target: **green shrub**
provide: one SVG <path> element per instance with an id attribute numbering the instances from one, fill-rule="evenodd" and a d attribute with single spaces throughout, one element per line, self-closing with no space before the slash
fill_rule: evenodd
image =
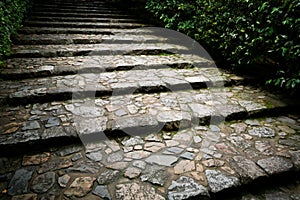
<path id="1" fill-rule="evenodd" d="M 16 33 L 20 26 L 22 22 L 24 15 L 29 7 L 29 0 L 2 0 L 0 3 L 0 62 L 6 56 L 8 56 L 10 52 L 11 38 L 12 35 L 16 34 Z"/>
<path id="2" fill-rule="evenodd" d="M 300 64 L 299 60 L 300 54 L 300 18 L 299 14 L 300 6 L 299 0 L 271 0 L 264 2 L 257 0 L 156 0 L 148 0 L 146 6 L 148 10 L 165 23 L 166 28 L 170 28 L 185 33 L 197 40 L 212 54 L 214 58 L 223 58 L 232 65 L 240 68 L 246 65 L 257 64 L 267 66 L 272 66 L 273 75 L 267 83 L 286 88 L 294 92 L 299 90 L 300 82 Z"/>

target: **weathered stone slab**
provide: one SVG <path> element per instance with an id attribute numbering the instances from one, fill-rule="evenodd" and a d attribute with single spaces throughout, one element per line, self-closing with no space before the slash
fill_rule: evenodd
<path id="1" fill-rule="evenodd" d="M 22 168 L 17 170 L 11 180 L 8 186 L 8 193 L 9 195 L 13 195 L 24 194 L 29 192 L 29 182 L 31 179 L 35 169 L 34 167 L 25 167 L 27 168 Z"/>
<path id="2" fill-rule="evenodd" d="M 196 197 L 200 199 L 209 199 L 210 196 L 209 195 L 207 188 L 206 188 L 202 185 L 199 184 L 192 178 L 184 176 L 181 176 L 180 178 L 175 181 L 172 181 L 171 185 L 168 188 L 168 198 L 171 200 L 179 200 L 188 199 L 193 197 L 195 198 Z"/>
<path id="3" fill-rule="evenodd" d="M 229 162 L 231 166 L 240 176 L 243 183 L 247 183 L 248 182 L 256 179 L 263 176 L 266 176 L 266 173 L 260 168 L 252 161 L 242 156 L 234 156 Z"/>
<path id="4" fill-rule="evenodd" d="M 134 182 L 132 183 L 128 183 L 120 184 L 116 185 L 116 199 L 119 200 L 119 199 L 128 200 L 140 199 L 147 200 L 164 200 L 165 198 L 156 192 L 154 188 L 148 185 Z"/>
<path id="5" fill-rule="evenodd" d="M 257 164 L 261 167 L 270 175 L 277 174 L 289 171 L 290 170 L 294 167 L 293 166 L 292 162 L 288 159 L 280 157 L 271 157 L 263 159 L 257 161 Z"/>
<path id="6" fill-rule="evenodd" d="M 219 192 L 226 189 L 233 187 L 238 187 L 236 186 L 240 185 L 239 179 L 233 176 L 229 176 L 225 174 L 218 170 L 206 170 L 205 172 L 209 186 L 210 187 L 212 192 L 215 193 Z"/>

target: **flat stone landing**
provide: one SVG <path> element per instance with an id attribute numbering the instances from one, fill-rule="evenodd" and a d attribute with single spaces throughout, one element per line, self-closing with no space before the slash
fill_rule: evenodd
<path id="1" fill-rule="evenodd" d="M 300 161 L 300 123 L 298 102 L 255 86 L 255 79 L 238 76 L 216 66 L 212 59 L 194 43 L 179 35 L 168 37 L 168 31 L 158 34 L 158 28 L 151 28 L 145 23 L 116 8 L 106 1 L 56 0 L 52 1 L 36 1 L 28 19 L 15 38 L 11 56 L 7 60 L 7 66 L 0 71 L 0 199 L 131 199 L 135 200 L 171 199 L 300 199 L 299 177 Z"/>

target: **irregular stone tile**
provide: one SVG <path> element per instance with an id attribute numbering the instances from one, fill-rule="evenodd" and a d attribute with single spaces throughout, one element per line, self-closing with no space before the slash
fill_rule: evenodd
<path id="1" fill-rule="evenodd" d="M 70 173 L 90 173 L 94 174 L 99 172 L 102 166 L 100 163 L 96 163 L 92 161 L 88 160 L 84 160 L 76 163 L 71 167 L 65 170 Z"/>
<path id="2" fill-rule="evenodd" d="M 152 152 L 156 152 L 165 147 L 165 144 L 158 142 L 148 142 L 144 144 L 144 150 L 146 150 Z"/>
<path id="3" fill-rule="evenodd" d="M 247 125 L 244 123 L 236 123 L 229 126 L 233 128 L 234 128 L 235 132 L 235 133 L 239 134 L 245 132 L 247 128 Z"/>
<path id="4" fill-rule="evenodd" d="M 93 189 L 92 193 L 102 198 L 110 200 L 111 199 L 112 199 L 110 194 L 108 190 L 108 187 L 106 186 L 96 186 L 94 190 Z"/>
<path id="5" fill-rule="evenodd" d="M 39 175 L 33 179 L 32 185 L 31 187 L 34 192 L 39 193 L 44 193 L 48 191 L 54 185 L 55 181 L 55 173 L 53 172 L 46 172 L 46 173 Z"/>
<path id="6" fill-rule="evenodd" d="M 48 152 L 40 154 L 32 155 L 27 155 L 23 157 L 22 165 L 24 166 L 31 165 L 36 165 L 46 162 L 50 157 L 50 153 L 46 153 Z"/>
<path id="7" fill-rule="evenodd" d="M 77 161 L 83 158 L 83 157 L 81 153 L 77 153 L 73 155 L 71 159 L 73 162 Z"/>
<path id="8" fill-rule="evenodd" d="M 195 163 L 196 162 L 187 160 L 183 160 L 181 161 L 175 165 L 174 169 L 174 173 L 176 174 L 180 174 L 191 171 L 195 170 Z"/>
<path id="9" fill-rule="evenodd" d="M 231 136 L 226 139 L 228 140 L 234 145 L 237 147 L 242 149 L 246 149 L 250 147 L 251 146 L 250 142 L 245 140 L 245 139 L 240 136 Z"/>
<path id="10" fill-rule="evenodd" d="M 150 164 L 156 164 L 164 166 L 170 166 L 174 163 L 177 162 L 178 158 L 178 157 L 167 155 L 152 155 L 148 157 L 145 161 Z"/>
<path id="11" fill-rule="evenodd" d="M 183 148 L 175 147 L 171 147 L 167 149 L 162 153 L 167 154 L 179 154 L 183 152 L 185 150 Z"/>
<path id="12" fill-rule="evenodd" d="M 62 157 L 78 152 L 82 150 L 83 148 L 80 146 L 73 146 L 69 147 L 63 148 L 57 151 L 56 154 L 57 155 Z"/>
<path id="13" fill-rule="evenodd" d="M 45 125 L 46 128 L 49 128 L 55 126 L 59 126 L 60 125 L 60 121 L 58 117 L 50 117 Z"/>
<path id="14" fill-rule="evenodd" d="M 38 121 L 29 121 L 25 122 L 25 123 L 22 128 L 22 131 L 33 130 L 38 129 L 42 128 L 41 127 Z"/>
<path id="15" fill-rule="evenodd" d="M 175 181 L 172 181 L 171 185 L 168 188 L 168 199 L 173 200 L 177 200 L 188 199 L 194 197 L 196 197 L 200 199 L 209 199 L 210 196 L 209 195 L 207 188 L 202 185 L 199 184 L 192 178 L 184 176 L 181 176 L 180 178 Z"/>
<path id="16" fill-rule="evenodd" d="M 234 156 L 229 162 L 231 166 L 240 176 L 243 183 L 247 183 L 248 182 L 256 179 L 260 177 L 266 176 L 266 173 L 260 168 L 252 161 L 242 156 Z"/>
<path id="17" fill-rule="evenodd" d="M 96 142 L 98 143 L 89 143 L 85 144 L 85 152 L 88 153 L 98 151 L 103 150 L 105 149 L 107 145 L 100 142 Z"/>
<path id="18" fill-rule="evenodd" d="M 193 136 L 193 139 L 195 143 L 200 143 L 202 140 L 203 139 L 199 136 Z"/>
<path id="19" fill-rule="evenodd" d="M 296 132 L 295 130 L 287 126 L 278 126 L 278 128 L 282 131 L 286 133 L 293 134 L 297 133 Z"/>
<path id="20" fill-rule="evenodd" d="M 101 161 L 103 156 L 101 152 L 99 151 L 94 151 L 96 152 L 91 152 L 86 154 L 86 157 L 90 159 L 91 160 L 95 161 L 96 162 Z"/>
<path id="21" fill-rule="evenodd" d="M 185 159 L 192 160 L 194 159 L 195 155 L 195 154 L 190 152 L 186 152 L 182 154 L 181 153 L 180 157 Z"/>
<path id="22" fill-rule="evenodd" d="M 165 198 L 157 193 L 154 188 L 148 185 L 144 184 L 137 183 L 133 182 L 135 183 L 128 183 L 120 184 L 116 185 L 116 199 L 119 200 L 119 199 L 126 200 L 134 200 L 138 199 L 149 200 L 164 200 Z"/>
<path id="23" fill-rule="evenodd" d="M 13 196 L 14 195 L 22 194 L 30 192 L 29 191 L 29 182 L 31 179 L 34 172 L 35 168 L 31 167 L 25 167 L 27 168 L 22 168 L 17 170 L 11 180 L 8 186 L 8 194 Z"/>
<path id="24" fill-rule="evenodd" d="M 300 169 L 300 150 L 296 151 L 290 151 L 289 153 L 291 154 L 293 163 L 294 163 L 294 166 L 298 169 Z"/>
<path id="25" fill-rule="evenodd" d="M 293 167 L 293 166 L 292 162 L 288 159 L 280 157 L 268 157 L 270 158 L 262 159 L 257 161 L 257 164 L 265 170 L 268 174 L 273 175 L 271 174 L 276 174 L 288 171 L 292 169 Z"/>
<path id="26" fill-rule="evenodd" d="M 125 157 L 133 159 L 142 159 L 148 157 L 150 154 L 151 156 L 151 153 L 146 151 L 140 150 L 136 150 L 138 151 L 129 152 L 125 154 Z"/>
<path id="27" fill-rule="evenodd" d="M 92 190 L 93 183 L 95 179 L 96 178 L 90 177 L 79 177 L 75 179 L 67 190 L 65 190 L 64 195 L 66 195 L 68 197 L 82 197 L 86 195 L 86 194 Z"/>
<path id="28" fill-rule="evenodd" d="M 270 138 L 275 137 L 275 131 L 273 129 L 266 127 L 254 127 L 254 128 L 248 131 L 248 132 L 250 135 L 264 138 Z"/>
<path id="29" fill-rule="evenodd" d="M 135 161 L 131 164 L 135 167 L 137 167 L 141 169 L 145 169 L 146 167 L 146 163 L 144 161 L 140 161 L 138 160 L 136 161 Z"/>
<path id="30" fill-rule="evenodd" d="M 163 186 L 168 179 L 169 178 L 169 174 L 166 171 L 166 170 L 161 167 L 160 167 L 153 165 L 154 166 L 150 166 L 147 170 L 144 171 L 142 177 L 141 175 L 141 180 L 145 182 L 146 181 L 151 183 L 155 185 L 158 185 Z"/>
<path id="31" fill-rule="evenodd" d="M 174 140 L 168 140 L 166 141 L 165 142 L 167 147 L 173 147 L 179 145 L 179 142 Z"/>
<path id="32" fill-rule="evenodd" d="M 105 143 L 108 147 L 112 149 L 113 153 L 114 152 L 121 150 L 120 146 L 116 141 L 112 140 L 106 140 Z"/>
<path id="33" fill-rule="evenodd" d="M 226 154 L 237 154 L 237 150 L 232 146 L 228 144 L 224 143 L 219 143 L 214 146 L 220 151 Z"/>
<path id="34" fill-rule="evenodd" d="M 271 145 L 269 141 L 255 141 L 255 148 L 259 151 L 265 155 L 269 155 L 273 154 L 273 150 Z"/>
<path id="35" fill-rule="evenodd" d="M 39 174 L 44 173 L 51 170 L 56 170 L 69 167 L 73 165 L 73 164 L 69 159 L 65 158 L 53 158 L 51 159 L 46 162 L 42 164 L 38 171 Z"/>
<path id="36" fill-rule="evenodd" d="M 13 196 L 11 200 L 37 200 L 38 199 L 38 195 L 36 194 L 22 194 L 24 195 L 19 195 Z"/>
<path id="37" fill-rule="evenodd" d="M 145 141 L 152 142 L 163 142 L 161 138 L 158 134 L 151 134 L 145 137 Z"/>
<path id="38" fill-rule="evenodd" d="M 69 182 L 71 178 L 68 174 L 64 174 L 66 175 L 61 176 L 58 178 L 58 182 L 59 186 L 65 188 Z"/>
<path id="39" fill-rule="evenodd" d="M 206 160 L 202 162 L 204 166 L 205 165 L 207 167 L 220 167 L 224 165 L 225 163 L 225 162 L 221 160 L 209 159 L 207 160 Z"/>
<path id="40" fill-rule="evenodd" d="M 107 162 L 111 163 L 121 161 L 123 160 L 123 154 L 120 150 L 119 152 L 116 152 L 108 155 L 107 160 Z"/>
<path id="41" fill-rule="evenodd" d="M 258 120 L 252 120 L 248 119 L 244 122 L 247 124 L 251 126 L 259 126 L 260 124 Z"/>
<path id="42" fill-rule="evenodd" d="M 128 139 L 121 142 L 123 146 L 124 145 L 126 147 L 130 146 L 134 146 L 139 144 L 143 144 L 145 143 L 143 139 L 141 137 L 135 136 L 137 137 L 132 137 Z"/>
<path id="43" fill-rule="evenodd" d="M 209 125 L 210 131 L 215 132 L 220 132 L 221 130 L 218 126 L 214 125 Z"/>
<path id="44" fill-rule="evenodd" d="M 127 162 L 116 162 L 114 163 L 113 163 L 106 165 L 106 167 L 111 169 L 120 170 L 124 169 L 130 164 Z"/>
<path id="45" fill-rule="evenodd" d="M 215 193 L 222 191 L 222 190 L 240 185 L 239 179 L 233 176 L 229 176 L 222 173 L 221 171 L 217 170 L 206 170 L 205 172 L 209 186 L 210 187 L 212 192 Z"/>
<path id="46" fill-rule="evenodd" d="M 117 170 L 107 170 L 103 172 L 98 176 L 97 180 L 99 184 L 107 184 L 111 183 L 114 179 L 120 175 L 120 172 Z"/>
<path id="47" fill-rule="evenodd" d="M 128 167 L 125 171 L 124 176 L 129 178 L 130 179 L 136 178 L 137 177 L 141 174 L 142 170 L 138 168 L 134 167 Z"/>

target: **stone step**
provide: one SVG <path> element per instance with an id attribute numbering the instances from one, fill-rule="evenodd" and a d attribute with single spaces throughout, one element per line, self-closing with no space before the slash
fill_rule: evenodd
<path id="1" fill-rule="evenodd" d="M 183 55 L 162 55 L 158 56 L 154 55 L 143 56 L 145 55 L 137 56 L 126 55 L 106 56 L 89 56 L 42 58 L 20 58 L 8 59 L 6 68 L 0 68 L 0 78 L 6 80 L 11 80 L 29 78 L 35 78 L 43 76 L 49 76 L 82 73 L 86 72 L 93 73 L 128 70 L 136 70 L 159 69 L 166 68 L 185 69 L 198 67 L 199 68 L 213 66 L 213 62 L 195 55 L 181 54 Z"/>
<path id="2" fill-rule="evenodd" d="M 224 121 L 264 115 L 273 115 L 276 113 L 284 114 L 288 109 L 289 105 L 273 95 L 250 87 L 242 86 L 237 87 L 215 88 L 196 90 L 178 91 L 147 94 L 134 94 L 106 97 L 108 98 L 94 98 L 92 93 L 88 99 L 80 100 L 76 98 L 78 94 L 74 93 L 73 100 L 61 102 L 52 101 L 51 103 L 31 104 L 24 106 L 19 105 L 15 107 L 2 107 L 0 118 L 0 148 L 4 149 L 10 146 L 26 144 L 34 145 L 40 142 L 44 142 L 48 140 L 66 140 L 79 137 L 87 141 L 102 138 L 104 132 L 107 136 L 116 137 L 123 137 L 124 133 L 133 136 L 139 135 L 139 136 L 152 133 L 157 134 L 160 130 L 175 131 L 185 129 L 195 125 L 215 124 Z M 257 130 L 257 136 L 264 137 L 274 137 L 274 132 L 267 128 L 263 130 Z M 232 135 L 232 141 L 239 145 L 239 136 Z"/>
<path id="3" fill-rule="evenodd" d="M 85 17 L 89 18 L 102 17 L 119 18 L 131 18 L 133 17 L 127 14 L 123 14 L 109 13 L 78 13 L 74 12 L 70 13 L 58 12 L 33 12 L 29 14 L 32 16 L 36 16 L 43 17 L 41 16 L 50 17 Z"/>
<path id="4" fill-rule="evenodd" d="M 143 27 L 148 25 L 146 25 L 141 23 L 125 22 L 54 22 L 34 21 L 27 21 L 25 24 L 25 26 L 36 27 L 62 27 L 69 28 L 67 27 L 78 28 L 138 28 Z"/>
<path id="5" fill-rule="evenodd" d="M 95 18 L 79 17 L 45 17 L 33 16 L 28 19 L 31 21 L 38 21 L 57 22 L 109 22 L 128 22 L 126 23 L 133 22 L 137 22 L 140 20 L 136 19 L 132 19 L 126 18 L 122 19 L 122 18 L 102 17 Z"/>
<path id="6" fill-rule="evenodd" d="M 284 116 L 260 119 L 244 120 L 209 126 L 197 126 L 191 129 L 179 131 L 172 135 L 163 132 L 159 135 L 152 134 L 142 137 L 126 137 L 120 140 L 104 138 L 96 143 L 92 144 L 84 143 L 48 148 L 49 144 L 28 152 L 20 145 L 15 148 L 7 148 L 1 151 L 1 180 L 8 185 L 8 192 L 0 194 L 0 199 L 11 199 L 11 195 L 18 199 L 37 199 L 50 196 L 59 199 L 65 196 L 74 199 L 80 195 L 87 199 L 99 199 L 103 197 L 112 200 L 111 196 L 126 197 L 140 196 L 144 199 L 175 199 L 180 195 L 186 198 L 203 199 L 298 199 L 299 193 L 299 171 L 300 165 L 299 136 L 299 116 L 289 116 Z M 274 137 L 259 136 L 254 133 L 261 129 L 265 129 L 269 132 L 274 133 Z M 30 188 L 36 193 L 24 194 L 18 193 L 23 187 Z M 18 155 L 8 156 L 7 150 L 19 151 Z M 287 129 L 291 132 L 284 135 L 279 130 Z M 242 136 L 232 136 L 237 130 Z M 287 186 L 282 187 L 282 183 L 294 183 Z M 55 187 L 55 194 L 48 195 Z M 289 144 L 281 144 L 289 140 Z"/>
<path id="7" fill-rule="evenodd" d="M 39 12 L 44 12 L 45 14 L 49 12 L 50 13 L 54 13 L 52 12 L 59 13 L 81 13 L 96 14 L 100 13 L 103 14 L 107 13 L 112 14 L 120 14 L 123 12 L 119 10 L 116 10 L 110 9 L 106 7 L 107 8 L 102 8 L 98 6 L 93 8 L 88 9 L 72 8 L 49 8 L 41 7 L 32 9 L 31 13 L 35 14 L 34 13 L 36 12 L 41 13 Z"/>
<path id="8" fill-rule="evenodd" d="M 165 68 L 161 69 L 133 70 L 127 71 L 120 71 L 97 73 L 80 73 L 75 75 L 57 76 L 35 79 L 28 79 L 17 81 L 4 81 L 0 82 L 0 87 L 1 89 L 0 96 L 3 102 L 0 102 L 3 106 L 5 104 L 16 105 L 21 104 L 25 105 L 33 102 L 37 103 L 44 102 L 49 102 L 53 100 L 68 100 L 72 98 L 72 94 L 76 93 L 81 95 L 81 98 L 90 93 L 93 93 L 97 96 L 121 95 L 135 93 L 148 93 L 168 91 L 186 90 L 194 88 L 195 89 L 210 87 L 222 87 L 231 84 L 230 74 L 221 73 L 219 69 L 210 67 L 208 68 L 178 69 Z"/>
<path id="9" fill-rule="evenodd" d="M 171 54 L 180 53 L 188 53 L 189 49 L 186 47 L 178 45 L 165 43 L 141 43 L 143 44 L 135 43 L 131 44 L 130 42 L 126 43 L 119 43 L 112 41 L 113 42 L 98 44 L 80 44 L 58 45 L 18 45 L 12 46 L 11 51 L 11 58 L 19 58 L 48 57 L 46 58 L 54 57 L 77 56 L 100 55 L 154 55 L 159 54 L 163 52 Z M 118 47 L 116 50 L 116 46 Z"/>
<path id="10" fill-rule="evenodd" d="M 112 6 L 111 6 L 107 4 L 102 3 L 86 4 L 76 4 L 76 3 L 71 4 L 65 3 L 67 4 L 56 4 L 50 3 L 50 4 L 39 2 L 35 2 L 33 8 L 34 9 L 43 8 L 55 9 L 57 8 L 62 9 L 60 8 L 67 9 L 103 9 L 118 10 Z"/>
<path id="11" fill-rule="evenodd" d="M 41 27 L 24 27 L 19 30 L 20 35 L 21 34 L 102 34 L 107 35 L 111 34 L 124 33 L 149 33 L 152 31 L 148 30 L 126 29 L 106 28 L 80 28 L 69 28 L 71 27 L 65 28 L 61 28 Z"/>
<path id="12" fill-rule="evenodd" d="M 141 35 L 125 34 L 109 35 L 91 34 L 87 35 L 83 34 L 37 34 L 25 35 L 19 34 L 13 38 L 13 43 L 17 45 L 42 45 L 57 44 L 55 45 L 62 44 L 88 44 L 107 43 L 111 42 L 122 43 L 144 43 L 142 42 L 148 43 L 163 42 L 167 41 L 167 38 L 150 35 Z"/>

